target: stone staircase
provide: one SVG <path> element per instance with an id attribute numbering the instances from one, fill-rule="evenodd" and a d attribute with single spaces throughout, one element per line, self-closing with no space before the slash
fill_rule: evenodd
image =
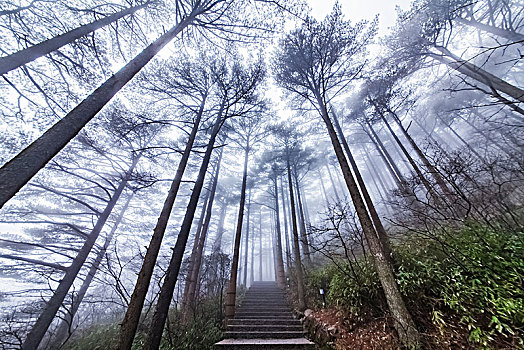
<path id="1" fill-rule="evenodd" d="M 278 350 L 315 350 L 315 345 L 304 337 L 304 332 L 302 324 L 294 318 L 284 294 L 275 282 L 254 282 L 246 294 L 241 306 L 236 310 L 235 317 L 228 322 L 225 339 L 215 345 L 216 349 L 252 350 L 251 349 L 263 350 L 267 349 Z"/>

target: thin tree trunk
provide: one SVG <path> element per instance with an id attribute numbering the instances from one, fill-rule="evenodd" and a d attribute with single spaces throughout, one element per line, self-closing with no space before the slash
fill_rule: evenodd
<path id="1" fill-rule="evenodd" d="M 22 350 L 32 350 L 37 349 L 45 334 L 57 313 L 80 270 L 83 266 L 105 224 L 127 184 L 131 175 L 135 168 L 140 156 L 136 156 L 129 170 L 118 186 L 104 210 L 100 215 L 94 227 L 76 256 L 69 267 L 67 268 L 66 272 L 52 296 L 46 303 L 36 322 L 27 336 L 22 346 Z"/>
<path id="2" fill-rule="evenodd" d="M 420 159 L 439 187 L 444 195 L 450 200 L 450 203 L 453 203 L 453 192 L 449 188 L 434 166 L 430 163 L 426 156 L 418 146 L 415 142 L 411 136 L 403 126 L 398 116 L 392 110 L 388 110 L 399 127 L 405 137 Z"/>
<path id="3" fill-rule="evenodd" d="M 260 208 L 259 215 L 259 281 L 263 281 L 263 254 L 262 235 L 262 208 Z"/>
<path id="4" fill-rule="evenodd" d="M 198 111 L 194 123 L 176 172 L 155 227 L 145 255 L 142 264 L 125 316 L 120 327 L 119 343 L 118 350 L 130 350 L 138 326 L 144 303 L 153 273 L 162 242 L 182 179 L 200 124 L 201 119 L 204 109 L 206 99 L 205 95 Z"/>
<path id="5" fill-rule="evenodd" d="M 310 254 L 309 247 L 304 211 L 302 203 L 300 186 L 299 184 L 296 167 L 294 167 L 294 173 L 296 194 L 297 204 L 299 216 L 300 230 L 300 241 L 305 262 L 306 266 L 309 267 L 312 265 Z"/>
<path id="6" fill-rule="evenodd" d="M 327 162 L 324 163 L 324 164 L 328 172 L 328 173 L 332 187 L 334 193 L 337 201 L 337 205 L 340 206 L 341 204 L 342 203 L 337 190 L 336 187 L 335 183 L 330 170 L 329 166 Z"/>
<path id="7" fill-rule="evenodd" d="M 407 159 L 411 166 L 426 189 L 427 192 L 433 195 L 434 198 L 438 199 L 438 196 L 431 185 L 425 177 L 420 169 L 407 150 L 402 143 L 389 124 L 384 115 L 380 112 L 380 116 L 382 120 L 398 145 Z"/>
<path id="8" fill-rule="evenodd" d="M 394 161 L 370 123 L 366 121 L 368 127 L 372 134 L 365 128 L 363 128 L 377 149 L 378 153 L 379 153 L 395 181 L 400 189 L 402 189 L 406 187 L 407 182 Z"/>
<path id="9" fill-rule="evenodd" d="M 521 89 L 501 79 L 479 67 L 453 54 L 445 48 L 440 46 L 434 46 L 442 55 L 433 53 L 429 53 L 428 56 L 438 61 L 447 65 L 453 69 L 487 86 L 491 89 L 502 92 L 521 102 L 524 102 L 524 90 Z"/>
<path id="10" fill-rule="evenodd" d="M 225 316 L 227 321 L 235 316 L 236 300 L 236 293 L 238 270 L 241 239 L 245 202 L 246 197 L 247 175 L 249 151 L 249 134 L 246 144 L 244 156 L 244 165 L 240 199 L 236 230 L 234 240 L 233 260 L 231 267 L 231 275 L 226 295 Z"/>
<path id="11" fill-rule="evenodd" d="M 211 188 L 209 192 L 210 194 L 205 215 L 205 219 L 201 233 L 198 242 L 194 256 L 191 263 L 192 267 L 190 277 L 187 283 L 189 286 L 186 301 L 188 307 L 194 309 L 196 298 L 197 285 L 200 275 L 203 252 L 209 226 L 211 218 L 213 205 L 217 186 L 223 151 L 223 147 L 220 149 L 215 172 Z"/>
<path id="12" fill-rule="evenodd" d="M 305 310 L 306 306 L 304 284 L 304 273 L 302 267 L 302 263 L 300 254 L 299 241 L 299 236 L 297 224 L 297 217 L 295 209 L 293 186 L 291 175 L 290 157 L 289 150 L 286 145 L 286 151 L 287 173 L 288 179 L 289 191 L 291 214 L 292 227 L 293 239 L 293 247 L 294 253 L 297 282 L 298 306 L 299 310 Z"/>
<path id="13" fill-rule="evenodd" d="M 82 302 L 93 279 L 97 272 L 117 229 L 121 222 L 134 194 L 133 192 L 128 198 L 121 210 L 110 231 L 105 240 L 103 247 L 98 251 L 97 255 L 88 272 L 86 277 L 83 282 L 76 297 L 74 298 L 70 309 L 60 323 L 55 333 L 52 349 L 59 349 L 67 339 L 70 333 L 74 318 Z"/>
<path id="14" fill-rule="evenodd" d="M 391 248 L 388 236 L 372 201 L 354 158 L 348 145 L 337 118 L 336 114 L 332 110 L 332 115 L 335 127 L 338 132 L 338 136 L 341 141 L 356 179 L 358 186 L 363 197 L 372 220 L 375 227 L 375 230 L 382 246 L 383 251 L 390 263 L 394 262 Z"/>
<path id="15" fill-rule="evenodd" d="M 249 285 L 252 285 L 254 281 L 254 271 L 255 257 L 254 253 L 255 241 L 254 232 L 255 234 L 255 229 L 254 224 L 252 230 L 251 235 L 252 239 L 251 240 L 251 253 L 250 276 L 250 281 Z"/>
<path id="16" fill-rule="evenodd" d="M 127 8 L 121 11 L 105 17 L 96 21 L 83 25 L 70 31 L 47 40 L 40 43 L 16 52 L 4 57 L 0 57 L 0 75 L 6 74 L 8 72 L 24 65 L 38 58 L 46 55 L 96 30 L 112 23 L 120 19 L 121 18 L 134 13 L 140 9 L 146 7 L 150 2 L 148 1 L 143 4 L 136 6 Z"/>
<path id="17" fill-rule="evenodd" d="M 169 308 L 174 291 L 188 238 L 202 188 L 204 183 L 205 177 L 218 132 L 219 132 L 222 124 L 222 116 L 223 104 L 212 129 L 209 141 L 188 205 L 167 270 L 166 275 L 159 294 L 154 314 L 153 314 L 147 340 L 144 349 L 149 350 L 157 350 L 159 347 L 163 331 Z"/>
<path id="18" fill-rule="evenodd" d="M 219 219 L 215 241 L 212 248 L 213 252 L 217 252 L 221 251 L 222 240 L 224 231 L 224 224 L 227 211 L 227 202 L 223 202 L 220 210 Z"/>
<path id="19" fill-rule="evenodd" d="M 291 266 L 290 256 L 289 241 L 288 225 L 287 214 L 287 208 L 286 203 L 283 186 L 283 180 L 281 176 L 280 179 L 280 187 L 282 202 L 282 207 L 284 219 L 284 236 L 285 244 L 286 260 L 286 264 L 287 270 L 289 270 Z"/>
<path id="20" fill-rule="evenodd" d="M 372 222 L 369 216 L 364 202 L 360 194 L 355 180 L 352 175 L 351 170 L 328 114 L 326 106 L 321 97 L 317 92 L 316 98 L 321 111 L 321 116 L 324 121 L 343 174 L 358 217 L 369 248 L 377 270 L 378 275 L 384 291 L 389 309 L 391 311 L 400 340 L 406 347 L 414 347 L 419 346 L 420 342 L 419 335 L 414 323 L 405 305 L 396 282 L 392 267 L 388 260 L 376 233 Z"/>
<path id="21" fill-rule="evenodd" d="M 278 176 L 275 174 L 273 181 L 275 194 L 274 198 L 275 212 L 276 238 L 275 250 L 276 262 L 276 280 L 278 284 L 281 288 L 285 288 L 285 278 L 284 265 L 282 253 L 282 237 L 280 223 L 280 219 L 278 195 Z"/>
<path id="22" fill-rule="evenodd" d="M 252 188 L 249 189 L 247 208 L 246 229 L 244 252 L 245 254 L 244 258 L 243 281 L 243 286 L 247 286 L 248 259 L 248 255 L 249 248 L 248 250 L 249 240 L 250 217 L 251 207 L 251 196 Z"/>
<path id="23" fill-rule="evenodd" d="M 188 269 L 184 286 L 184 291 L 182 295 L 182 309 L 185 313 L 189 308 L 188 296 L 189 290 L 194 269 L 194 263 L 197 252 L 202 231 L 206 217 L 206 212 L 209 202 L 211 191 L 208 189 L 206 192 L 200 214 L 191 252 L 187 262 L 188 264 Z M 190 316 L 186 312 L 184 316 Z M 211 183 L 213 180 L 211 178 Z"/>
<path id="24" fill-rule="evenodd" d="M 86 98 L 64 117 L 16 156 L 0 168 L 0 209 L 11 198 L 66 145 L 70 142 L 97 113 L 111 100 L 113 96 L 137 74 L 158 52 L 184 29 L 193 22 L 198 13 L 193 11 L 190 15 L 182 20 L 145 49 Z"/>

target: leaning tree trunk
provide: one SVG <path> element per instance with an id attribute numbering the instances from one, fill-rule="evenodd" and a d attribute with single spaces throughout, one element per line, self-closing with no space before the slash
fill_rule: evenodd
<path id="1" fill-rule="evenodd" d="M 442 54 L 431 53 L 433 52 L 428 53 L 428 56 L 438 61 L 447 65 L 453 69 L 487 86 L 493 90 L 502 92 L 518 101 L 524 102 L 524 90 L 521 89 L 505 81 L 477 66 L 453 54 L 445 48 L 440 46 L 433 46 Z"/>
<path id="2" fill-rule="evenodd" d="M 339 123 L 336 115 L 333 110 L 332 114 L 335 127 L 338 132 L 338 136 L 341 141 L 344 148 L 350 164 L 357 181 L 359 187 L 374 225 L 377 234 L 385 254 L 390 263 L 394 263 L 390 242 L 384 227 L 376 210 L 373 202 L 368 192 L 367 188 L 361 175 L 355 160 L 348 145 Z"/>
<path id="3" fill-rule="evenodd" d="M 191 274 L 187 284 L 189 284 L 186 300 L 186 308 L 194 305 L 196 300 L 197 283 L 198 283 L 201 267 L 203 252 L 209 226 L 211 219 L 212 211 L 218 180 L 222 157 L 223 151 L 223 146 L 219 152 L 218 160 L 217 160 L 215 173 L 210 191 L 210 195 L 202 230 L 198 241 L 198 245 L 194 256 L 191 263 L 192 265 Z"/>
<path id="4" fill-rule="evenodd" d="M 105 82 L 58 122 L 16 156 L 0 168 L 0 209 L 11 198 L 66 145 L 70 142 L 97 113 L 111 100 L 113 96 L 137 74 L 159 51 L 185 28 L 193 22 L 198 13 L 193 11 L 190 15 L 182 20 L 145 49 Z"/>
<path id="5" fill-rule="evenodd" d="M 169 308 L 174 291 L 188 238 L 200 195 L 204 182 L 206 173 L 217 136 L 222 124 L 222 108 L 214 124 L 206 150 L 187 208 L 168 267 L 166 273 L 165 278 L 160 291 L 148 334 L 147 340 L 144 349 L 149 350 L 156 350 L 159 348 Z"/>
<path id="6" fill-rule="evenodd" d="M 411 166 L 412 167 L 428 193 L 433 195 L 433 196 L 438 202 L 439 196 L 435 191 L 418 166 L 409 153 L 396 134 L 393 130 L 383 114 L 379 113 L 382 120 L 398 145 L 407 159 Z"/>
<path id="7" fill-rule="evenodd" d="M 286 153 L 287 171 L 289 191 L 290 204 L 291 212 L 292 230 L 293 238 L 293 249 L 294 253 L 297 282 L 298 306 L 299 310 L 305 310 L 306 306 L 305 294 L 304 285 L 304 275 L 300 253 L 299 238 L 297 223 L 297 218 L 294 199 L 293 186 L 291 175 L 290 156 L 288 148 L 286 146 Z"/>
<path id="8" fill-rule="evenodd" d="M 393 111 L 388 109 L 388 111 L 393 117 L 393 118 L 407 140 L 416 153 L 443 193 L 450 201 L 450 203 L 453 203 L 453 194 L 435 167 L 429 161 L 426 156 L 418 146 L 402 124 L 399 117 Z"/>
<path id="9" fill-rule="evenodd" d="M 249 134 L 244 151 L 244 165 L 240 199 L 238 216 L 237 219 L 237 225 L 234 239 L 233 258 L 231 268 L 231 274 L 226 295 L 225 316 L 226 320 L 232 319 L 235 315 L 236 297 L 236 291 L 238 272 L 239 258 L 244 210 L 246 197 L 247 175 L 249 152 L 250 151 L 249 144 Z"/>
<path id="10" fill-rule="evenodd" d="M 201 210 L 201 214 L 199 218 L 197 227 L 190 256 L 187 262 L 188 264 L 188 269 L 184 289 L 182 296 L 182 302 L 181 307 L 184 312 L 189 308 L 188 296 L 190 284 L 190 280 L 193 273 L 193 264 L 195 257 L 197 253 L 199 242 L 204 224 L 209 198 L 212 192 L 208 190 L 205 195 L 204 201 Z M 189 316 L 189 314 L 185 312 L 185 316 Z"/>
<path id="11" fill-rule="evenodd" d="M 204 109 L 206 97 L 204 96 L 195 120 L 175 175 L 152 235 L 145 255 L 142 264 L 125 316 L 120 327 L 120 336 L 118 350 L 130 350 L 139 322 L 144 303 L 153 273 L 161 245 L 182 179 L 200 124 L 201 119 Z"/>
<path id="12" fill-rule="evenodd" d="M 82 283 L 77 295 L 73 299 L 71 307 L 69 311 L 62 320 L 55 333 L 52 349 L 60 349 L 68 337 L 75 316 L 82 302 L 93 279 L 96 274 L 116 231 L 122 220 L 131 200 L 135 194 L 133 192 L 128 198 L 121 210 L 110 232 L 106 238 L 103 247 L 98 251 L 97 255 L 88 272 L 86 277 Z"/>
<path id="13" fill-rule="evenodd" d="M 249 254 L 248 253 L 249 249 L 248 249 L 250 234 L 250 224 L 251 202 L 251 188 L 250 188 L 248 197 L 247 210 L 246 230 L 244 251 L 245 255 L 244 258 L 243 279 L 243 286 L 247 286 L 247 280 L 248 262 L 248 258 Z"/>
<path id="14" fill-rule="evenodd" d="M 305 219 L 304 210 L 302 203 L 301 193 L 298 179 L 296 167 L 294 167 L 295 188 L 296 190 L 297 204 L 299 216 L 300 230 L 300 241 L 302 249 L 304 256 L 305 263 L 307 267 L 310 267 L 312 263 L 311 260 L 306 225 Z"/>
<path id="15" fill-rule="evenodd" d="M 370 251 L 374 261 L 378 276 L 384 292 L 389 309 L 393 317 L 395 323 L 395 327 L 403 344 L 408 347 L 415 347 L 419 346 L 420 342 L 419 334 L 409 312 L 406 307 L 403 299 L 395 279 L 392 266 L 383 250 L 379 239 L 374 228 L 373 223 L 367 212 L 366 206 L 359 192 L 357 184 L 351 172 L 351 170 L 328 114 L 326 105 L 319 93 L 315 95 L 321 112 L 321 116 L 325 124 L 345 180 Z"/>
<path id="16" fill-rule="evenodd" d="M 285 278 L 284 265 L 282 253 L 282 237 L 280 223 L 279 205 L 278 196 L 278 186 L 277 182 L 279 177 L 275 174 L 273 181 L 274 185 L 275 196 L 274 197 L 275 205 L 276 237 L 276 243 L 275 247 L 276 253 L 276 280 L 278 284 L 281 288 L 285 288 Z"/>
<path id="17" fill-rule="evenodd" d="M 468 25 L 481 30 L 498 36 L 509 40 L 515 42 L 524 42 L 524 35 L 513 31 L 511 31 L 494 26 L 485 24 L 474 20 L 470 20 L 462 17 L 458 17 L 454 19 L 461 24 Z"/>
<path id="18" fill-rule="evenodd" d="M 394 161 L 377 134 L 370 123 L 366 121 L 369 130 L 363 126 L 362 128 L 366 133 L 374 145 L 391 175 L 391 177 L 396 181 L 397 185 L 400 190 L 405 190 L 407 187 L 407 182 Z"/>
<path id="19" fill-rule="evenodd" d="M 132 173 L 134 170 L 140 156 L 135 157 L 131 166 L 126 175 L 122 180 L 109 201 L 104 210 L 100 215 L 95 225 L 82 246 L 61 280 L 52 296 L 46 303 L 40 315 L 28 334 L 22 346 L 22 350 L 32 350 L 37 349 L 45 334 L 57 313 L 80 270 L 83 266 L 107 220 L 126 186 Z"/>
<path id="20" fill-rule="evenodd" d="M 147 6 L 151 1 L 148 1 L 143 4 L 137 6 L 131 7 L 98 20 L 81 26 L 68 32 L 44 41 L 40 43 L 16 52 L 4 57 L 0 57 L 0 75 L 6 74 L 8 72 L 24 65 L 38 58 L 46 55 L 98 29 L 117 21 L 118 20 L 123 17 L 134 13 L 140 9 Z"/>

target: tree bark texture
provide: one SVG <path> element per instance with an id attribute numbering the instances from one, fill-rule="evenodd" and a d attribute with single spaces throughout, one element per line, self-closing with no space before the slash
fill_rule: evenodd
<path id="1" fill-rule="evenodd" d="M 149 350 L 157 350 L 159 347 L 170 305 L 173 295 L 184 253 L 195 213 L 209 163 L 216 139 L 222 124 L 222 107 L 215 121 L 196 181 L 187 208 L 167 270 L 164 282 L 161 287 L 148 335 L 144 349 Z"/>
<path id="2" fill-rule="evenodd" d="M 139 323 L 140 317 L 147 294 L 161 245 L 182 179 L 200 124 L 204 109 L 206 99 L 204 98 L 197 114 L 190 134 L 176 172 L 155 227 L 148 247 L 142 263 L 134 290 L 131 296 L 127 311 L 120 327 L 119 343 L 118 350 L 130 350 Z"/>
<path id="3" fill-rule="evenodd" d="M 135 76 L 160 50 L 184 29 L 194 21 L 196 14 L 192 13 L 182 20 L 145 49 L 99 87 L 59 121 L 12 159 L 0 168 L 0 209 L 11 198 L 41 169 L 64 147 L 70 142 L 99 111 L 111 100 L 113 96 Z"/>

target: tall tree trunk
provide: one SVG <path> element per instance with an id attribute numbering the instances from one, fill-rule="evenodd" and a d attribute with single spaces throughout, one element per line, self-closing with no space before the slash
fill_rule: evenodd
<path id="1" fill-rule="evenodd" d="M 439 187 L 444 195 L 450 200 L 450 203 L 453 203 L 453 192 L 449 188 L 446 183 L 437 170 L 429 161 L 426 156 L 418 146 L 411 136 L 403 126 L 401 121 L 397 114 L 391 110 L 388 109 L 389 113 L 393 116 L 393 118 L 407 140 L 418 156 Z"/>
<path id="2" fill-rule="evenodd" d="M 44 41 L 40 43 L 16 52 L 4 57 L 0 57 L 0 76 L 10 71 L 26 64 L 38 58 L 46 55 L 98 29 L 117 21 L 118 20 L 123 17 L 134 13 L 140 9 L 146 7 L 150 2 L 148 1 L 143 4 L 136 6 L 127 8 L 121 11 L 84 25 L 65 33 Z"/>
<path id="3" fill-rule="evenodd" d="M 262 208 L 261 206 L 259 213 L 259 281 L 263 281 L 263 254 L 262 235 Z"/>
<path id="4" fill-rule="evenodd" d="M 339 123 L 336 115 L 332 108 L 332 115 L 335 127 L 338 132 L 338 136 L 341 141 L 356 179 L 357 183 L 366 205 L 372 220 L 375 227 L 375 230 L 382 246 L 383 251 L 390 263 L 394 262 L 391 248 L 388 236 L 372 201 L 354 158 L 348 145 Z"/>
<path id="5" fill-rule="evenodd" d="M 392 136 L 402 151 L 404 155 L 408 160 L 408 161 L 422 183 L 428 193 L 433 195 L 433 197 L 437 200 L 439 199 L 438 195 L 435 191 L 418 166 L 409 153 L 396 134 L 393 130 L 383 114 L 379 113 L 382 120 L 386 126 Z"/>
<path id="6" fill-rule="evenodd" d="M 223 151 L 223 147 L 220 149 L 213 180 L 210 191 L 209 190 L 210 195 L 205 215 L 205 219 L 201 233 L 199 237 L 195 253 L 191 262 L 192 268 L 187 284 L 189 285 L 186 300 L 186 311 L 190 311 L 187 309 L 194 309 L 196 298 L 197 284 L 199 280 L 203 253 L 208 230 L 211 219 L 212 211 L 218 180 L 222 157 Z"/>
<path id="7" fill-rule="evenodd" d="M 238 272 L 239 258 L 244 210 L 246 197 L 247 175 L 249 152 L 250 151 L 249 144 L 249 134 L 244 152 L 244 165 L 240 199 L 236 230 L 234 240 L 233 260 L 231 267 L 231 275 L 226 295 L 225 316 L 227 321 L 235 316 L 236 298 L 236 292 Z"/>
<path id="8" fill-rule="evenodd" d="M 193 273 L 193 269 L 195 257 L 197 253 L 199 242 L 204 224 L 207 209 L 211 192 L 208 187 L 205 195 L 203 204 L 201 209 L 201 213 L 199 217 L 192 248 L 191 253 L 187 261 L 188 265 L 188 269 L 184 286 L 184 291 L 182 295 L 182 300 L 181 307 L 183 311 L 187 311 L 189 307 L 188 299 L 188 295 L 190 284 L 191 277 Z M 190 316 L 187 312 L 184 316 Z M 211 179 L 211 184 L 214 179 Z"/>
<path id="9" fill-rule="evenodd" d="M 319 93 L 315 95 L 321 112 L 321 116 L 325 124 L 338 160 L 358 217 L 375 265 L 386 299 L 389 308 L 395 321 L 395 327 L 403 344 L 408 347 L 415 347 L 420 345 L 419 335 L 414 323 L 405 305 L 396 282 L 392 266 L 389 262 L 376 233 L 372 222 L 369 216 L 364 202 L 360 194 L 355 180 L 352 175 L 351 170 L 330 118 L 327 111 L 327 107 Z"/>
<path id="10" fill-rule="evenodd" d="M 228 208 L 227 202 L 223 202 L 220 210 L 216 236 L 215 241 L 213 245 L 212 251 L 217 252 L 221 251 L 221 247 L 224 230 L 224 227 L 225 219 L 227 211 L 227 206 Z"/>
<path id="11" fill-rule="evenodd" d="M 191 24 L 199 13 L 194 10 L 190 15 L 183 19 L 158 39 L 147 47 L 139 54 L 105 82 L 58 122 L 16 156 L 0 168 L 0 209 L 11 198 L 66 145 L 70 142 L 97 113 L 111 100 L 113 96 L 137 74 L 158 52 L 184 29 Z"/>
<path id="12" fill-rule="evenodd" d="M 76 296 L 73 300 L 70 309 L 60 323 L 55 333 L 53 341 L 52 349 L 59 349 L 64 343 L 67 340 L 70 333 L 74 318 L 82 302 L 93 279 L 97 272 L 116 231 L 122 220 L 131 200 L 135 194 L 133 192 L 127 199 L 105 240 L 104 244 L 97 254 L 95 259 L 91 265 L 89 270 Z"/>
<path id="13" fill-rule="evenodd" d="M 389 191 L 388 188 L 389 183 L 383 179 L 381 175 L 378 171 L 370 154 L 366 146 L 364 145 L 363 147 L 366 160 L 365 164 L 366 164 L 368 170 L 372 177 L 377 179 L 381 189 L 382 189 L 383 194 L 381 194 L 379 188 L 378 190 L 378 186 L 376 186 L 382 200 L 383 201 L 385 201 L 385 197 L 387 197 Z"/>
<path id="14" fill-rule="evenodd" d="M 133 172 L 140 157 L 140 155 L 133 159 L 132 165 L 125 176 L 121 181 L 104 210 L 100 215 L 95 225 L 82 246 L 61 280 L 52 296 L 46 303 L 37 320 L 28 334 L 22 346 L 22 350 L 32 350 L 37 349 L 45 334 L 68 293 L 69 290 L 91 251 L 98 237 L 111 213 L 127 184 L 132 173 Z"/>
<path id="15" fill-rule="evenodd" d="M 299 236 L 297 224 L 297 217 L 295 209 L 293 186 L 291 175 L 290 157 L 290 153 L 288 148 L 286 145 L 286 155 L 287 173 L 289 189 L 289 193 L 291 213 L 292 230 L 293 238 L 293 247 L 294 253 L 297 282 L 298 306 L 299 310 L 305 310 L 306 306 L 305 294 L 304 285 L 304 273 L 302 267 L 302 263 L 300 253 L 299 240 Z"/>
<path id="16" fill-rule="evenodd" d="M 252 188 L 249 189 L 247 208 L 246 229 L 244 252 L 245 253 L 244 260 L 243 282 L 243 286 L 247 286 L 247 281 L 248 263 L 249 239 L 250 239 L 249 235 L 250 231 L 250 223 L 251 201 L 251 196 Z"/>
<path id="17" fill-rule="evenodd" d="M 212 129 L 209 141 L 188 205 L 166 273 L 166 275 L 160 291 L 148 334 L 147 340 L 144 349 L 149 350 L 157 350 L 159 347 L 170 305 L 173 295 L 184 253 L 193 220 L 209 163 L 216 139 L 222 125 L 222 116 L 223 104 Z"/>
<path id="18" fill-rule="evenodd" d="M 493 90 L 502 92 L 520 102 L 524 102 L 524 90 L 521 89 L 505 81 L 477 66 L 453 54 L 445 48 L 440 46 L 434 46 L 442 54 L 429 53 L 428 56 L 438 61 L 447 65 L 451 68 L 485 85 Z"/>
<path id="19" fill-rule="evenodd" d="M 470 20 L 462 17 L 458 17 L 454 19 L 461 24 L 468 25 L 481 30 L 498 36 L 509 40 L 515 42 L 524 42 L 524 35 L 513 31 L 511 31 L 494 26 L 484 24 L 475 20 Z"/>
<path id="20" fill-rule="evenodd" d="M 399 189 L 407 188 L 406 187 L 407 182 L 394 161 L 369 121 L 366 121 L 369 131 L 364 126 L 363 128 L 366 133 L 375 146 L 379 154 L 382 158 L 392 177 L 395 181 Z"/>
<path id="21" fill-rule="evenodd" d="M 300 233 L 300 241 L 305 262 L 306 266 L 310 267 L 312 263 L 311 260 L 309 248 L 309 244 L 307 234 L 306 222 L 305 220 L 304 209 L 302 203 L 301 192 L 299 183 L 297 173 L 296 167 L 293 167 L 295 182 L 296 195 L 298 211 L 299 215 Z"/>
<path id="22" fill-rule="evenodd" d="M 275 173 L 273 180 L 275 196 L 274 197 L 275 213 L 276 235 L 275 255 L 276 257 L 276 280 L 278 284 L 281 288 L 285 288 L 285 278 L 284 265 L 282 251 L 282 237 L 280 223 L 280 219 L 278 193 L 278 177 Z"/>
<path id="23" fill-rule="evenodd" d="M 120 327 L 119 343 L 118 350 L 130 350 L 139 322 L 144 303 L 151 280 L 161 245 L 169 220 L 182 179 L 200 124 L 205 105 L 206 98 L 204 96 L 197 114 L 190 134 L 176 172 L 155 227 L 141 267 L 134 290 L 131 296 L 127 311 Z"/>
<path id="24" fill-rule="evenodd" d="M 337 206 L 340 206 L 342 202 L 341 201 L 340 197 L 333 178 L 329 166 L 327 162 L 324 163 L 324 164 L 328 172 L 328 176 L 329 176 L 333 191 L 335 195 L 337 202 Z"/>
<path id="25" fill-rule="evenodd" d="M 253 284 L 254 280 L 254 271 L 255 257 L 254 253 L 255 241 L 255 235 L 254 237 L 255 229 L 254 224 L 252 230 L 251 234 L 252 239 L 251 246 L 251 250 L 250 257 L 251 255 L 250 274 L 250 281 L 249 285 L 251 286 Z"/>
<path id="26" fill-rule="evenodd" d="M 324 183 L 324 179 L 322 174 L 319 167 L 319 169 L 317 169 L 319 177 L 319 181 L 321 185 L 321 188 L 324 199 L 326 203 L 326 208 L 329 208 L 330 206 L 330 202 L 328 197 L 327 194 Z"/>
<path id="27" fill-rule="evenodd" d="M 281 176 L 280 178 L 280 187 L 282 202 L 282 208 L 284 220 L 284 236 L 285 246 L 286 262 L 286 266 L 287 270 L 289 270 L 291 266 L 291 260 L 290 262 L 291 256 L 290 257 L 289 239 L 287 213 L 287 209 L 283 185 L 283 180 Z"/>

